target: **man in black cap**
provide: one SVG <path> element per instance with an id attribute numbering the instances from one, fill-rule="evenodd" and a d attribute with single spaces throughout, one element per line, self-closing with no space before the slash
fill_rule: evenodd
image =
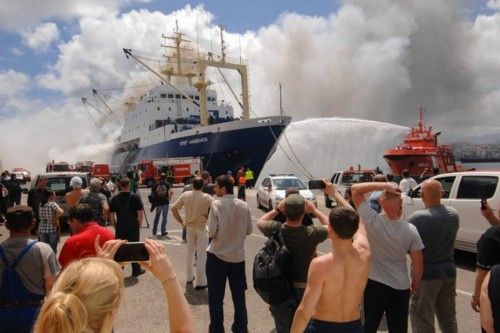
<path id="1" fill-rule="evenodd" d="M 40 305 L 45 295 L 49 292 L 59 273 L 60 267 L 55 254 L 48 244 L 30 239 L 30 232 L 34 225 L 34 218 L 33 211 L 30 207 L 23 205 L 18 205 L 8 210 L 6 226 L 11 236 L 0 245 L 0 281 L 2 297 L 0 301 L 0 323 L 2 323 L 1 332 L 31 332 Z M 2 281 L 7 275 L 12 276 L 7 269 L 14 269 L 23 287 L 11 286 L 8 281 L 13 280 Z M 7 295 L 3 294 L 6 288 Z"/>
<path id="2" fill-rule="evenodd" d="M 294 287 L 295 297 L 291 297 L 280 304 L 270 306 L 271 313 L 274 317 L 277 333 L 290 332 L 291 327 L 295 311 L 300 303 L 306 286 L 309 266 L 316 253 L 316 246 L 327 238 L 328 234 L 327 229 L 329 222 L 328 217 L 320 211 L 317 208 L 312 202 L 307 201 L 299 194 L 291 194 L 286 199 L 281 201 L 276 208 L 263 215 L 257 223 L 258 227 L 265 236 L 270 237 L 274 231 L 282 227 L 281 223 L 274 220 L 279 213 L 283 212 L 286 218 L 282 231 L 286 246 L 291 255 L 291 281 Z M 314 214 L 323 226 L 311 225 L 306 227 L 301 223 L 305 213 Z"/>

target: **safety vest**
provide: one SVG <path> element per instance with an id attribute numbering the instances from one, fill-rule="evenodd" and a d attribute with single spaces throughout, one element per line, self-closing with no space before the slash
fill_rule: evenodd
<path id="1" fill-rule="evenodd" d="M 247 169 L 245 173 L 245 179 L 248 180 L 253 180 L 254 178 L 253 171 L 249 169 Z"/>

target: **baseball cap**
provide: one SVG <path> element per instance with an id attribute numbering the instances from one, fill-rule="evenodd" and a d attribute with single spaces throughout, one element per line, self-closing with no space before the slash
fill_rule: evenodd
<path id="1" fill-rule="evenodd" d="M 305 202 L 303 197 L 299 194 L 290 194 L 285 200 L 284 210 L 285 214 L 290 215 L 294 215 L 294 216 L 303 214 L 305 211 Z"/>

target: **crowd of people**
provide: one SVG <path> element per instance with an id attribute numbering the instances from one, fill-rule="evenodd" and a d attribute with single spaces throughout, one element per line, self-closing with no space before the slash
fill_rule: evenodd
<path id="1" fill-rule="evenodd" d="M 287 298 L 268 307 L 277 332 L 376 332 L 384 314 L 389 332 L 407 332 L 410 320 L 412 332 L 435 332 L 435 318 L 442 332 L 458 332 L 455 299 L 457 270 L 454 260 L 454 244 L 460 223 L 457 210 L 441 203 L 443 190 L 440 182 L 426 179 L 422 184 L 420 194 L 425 207 L 402 220 L 402 192 L 413 189 L 416 183 L 404 173 L 399 186 L 380 174 L 371 182 L 352 185 L 347 198 L 340 195 L 334 184 L 324 180 L 324 193 L 337 203 L 327 216 L 313 204 L 302 197 L 297 189 L 287 189 L 285 198 L 257 221 L 257 227 L 267 238 L 281 232 L 291 262 L 287 275 L 292 291 Z M 9 332 L 100 332 L 112 332 L 117 311 L 122 300 L 124 287 L 123 264 L 112 260 L 117 250 L 127 241 L 139 241 L 144 217 L 144 206 L 139 195 L 131 191 L 131 181 L 127 176 L 109 185 L 101 180 L 91 179 L 89 189 L 82 189 L 82 180 L 75 176 L 71 181 L 72 190 L 66 194 L 68 222 L 71 234 L 56 254 L 60 233 L 59 217 L 64 213 L 54 200 L 54 194 L 47 186 L 46 179 L 41 176 L 35 189 L 29 192 L 28 205 L 15 203 L 4 213 L 10 237 L 0 245 L 0 278 L 2 283 L 0 311 L 2 330 Z M 155 216 L 151 237 L 144 240 L 150 261 L 132 262 L 132 276 L 137 277 L 148 270 L 162 283 L 171 332 L 189 332 L 194 330 L 193 318 L 179 281 L 162 243 L 152 240 L 168 238 L 167 227 L 168 211 L 184 227 L 186 244 L 185 281 L 196 290 L 208 290 L 209 332 L 224 332 L 224 294 L 228 282 L 234 309 L 231 331 L 248 332 L 248 313 L 246 301 L 245 240 L 254 230 L 249 206 L 240 195 L 246 170 L 239 170 L 237 183 L 230 174 L 221 175 L 213 181 L 207 171 L 192 177 L 190 184 L 172 204 L 173 192 L 163 173 L 152 188 L 149 198 Z M 478 242 L 476 278 L 471 306 L 481 313 L 481 326 L 484 332 L 500 332 L 500 218 L 487 203 L 481 213 L 491 225 Z M 328 239 L 331 244 L 332 251 L 319 256 L 316 246 Z M 103 187 L 110 193 L 109 197 L 102 193 Z M 40 241 L 33 240 L 33 230 Z M 17 281 L 15 287 L 5 286 Z"/>

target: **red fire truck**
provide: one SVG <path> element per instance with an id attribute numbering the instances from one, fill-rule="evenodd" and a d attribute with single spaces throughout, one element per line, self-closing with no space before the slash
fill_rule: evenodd
<path id="1" fill-rule="evenodd" d="M 163 172 L 167 175 L 167 179 L 171 184 L 186 183 L 195 172 L 202 172 L 202 162 L 199 157 L 191 158 L 174 158 L 166 158 L 151 160 L 144 160 L 138 163 L 138 168 L 140 175 L 140 183 L 144 184 L 148 187 L 152 187 Z"/>
<path id="2" fill-rule="evenodd" d="M 101 177 L 105 179 L 107 179 L 109 176 L 110 178 L 110 168 L 108 164 L 93 164 L 91 172 L 92 177 Z"/>

